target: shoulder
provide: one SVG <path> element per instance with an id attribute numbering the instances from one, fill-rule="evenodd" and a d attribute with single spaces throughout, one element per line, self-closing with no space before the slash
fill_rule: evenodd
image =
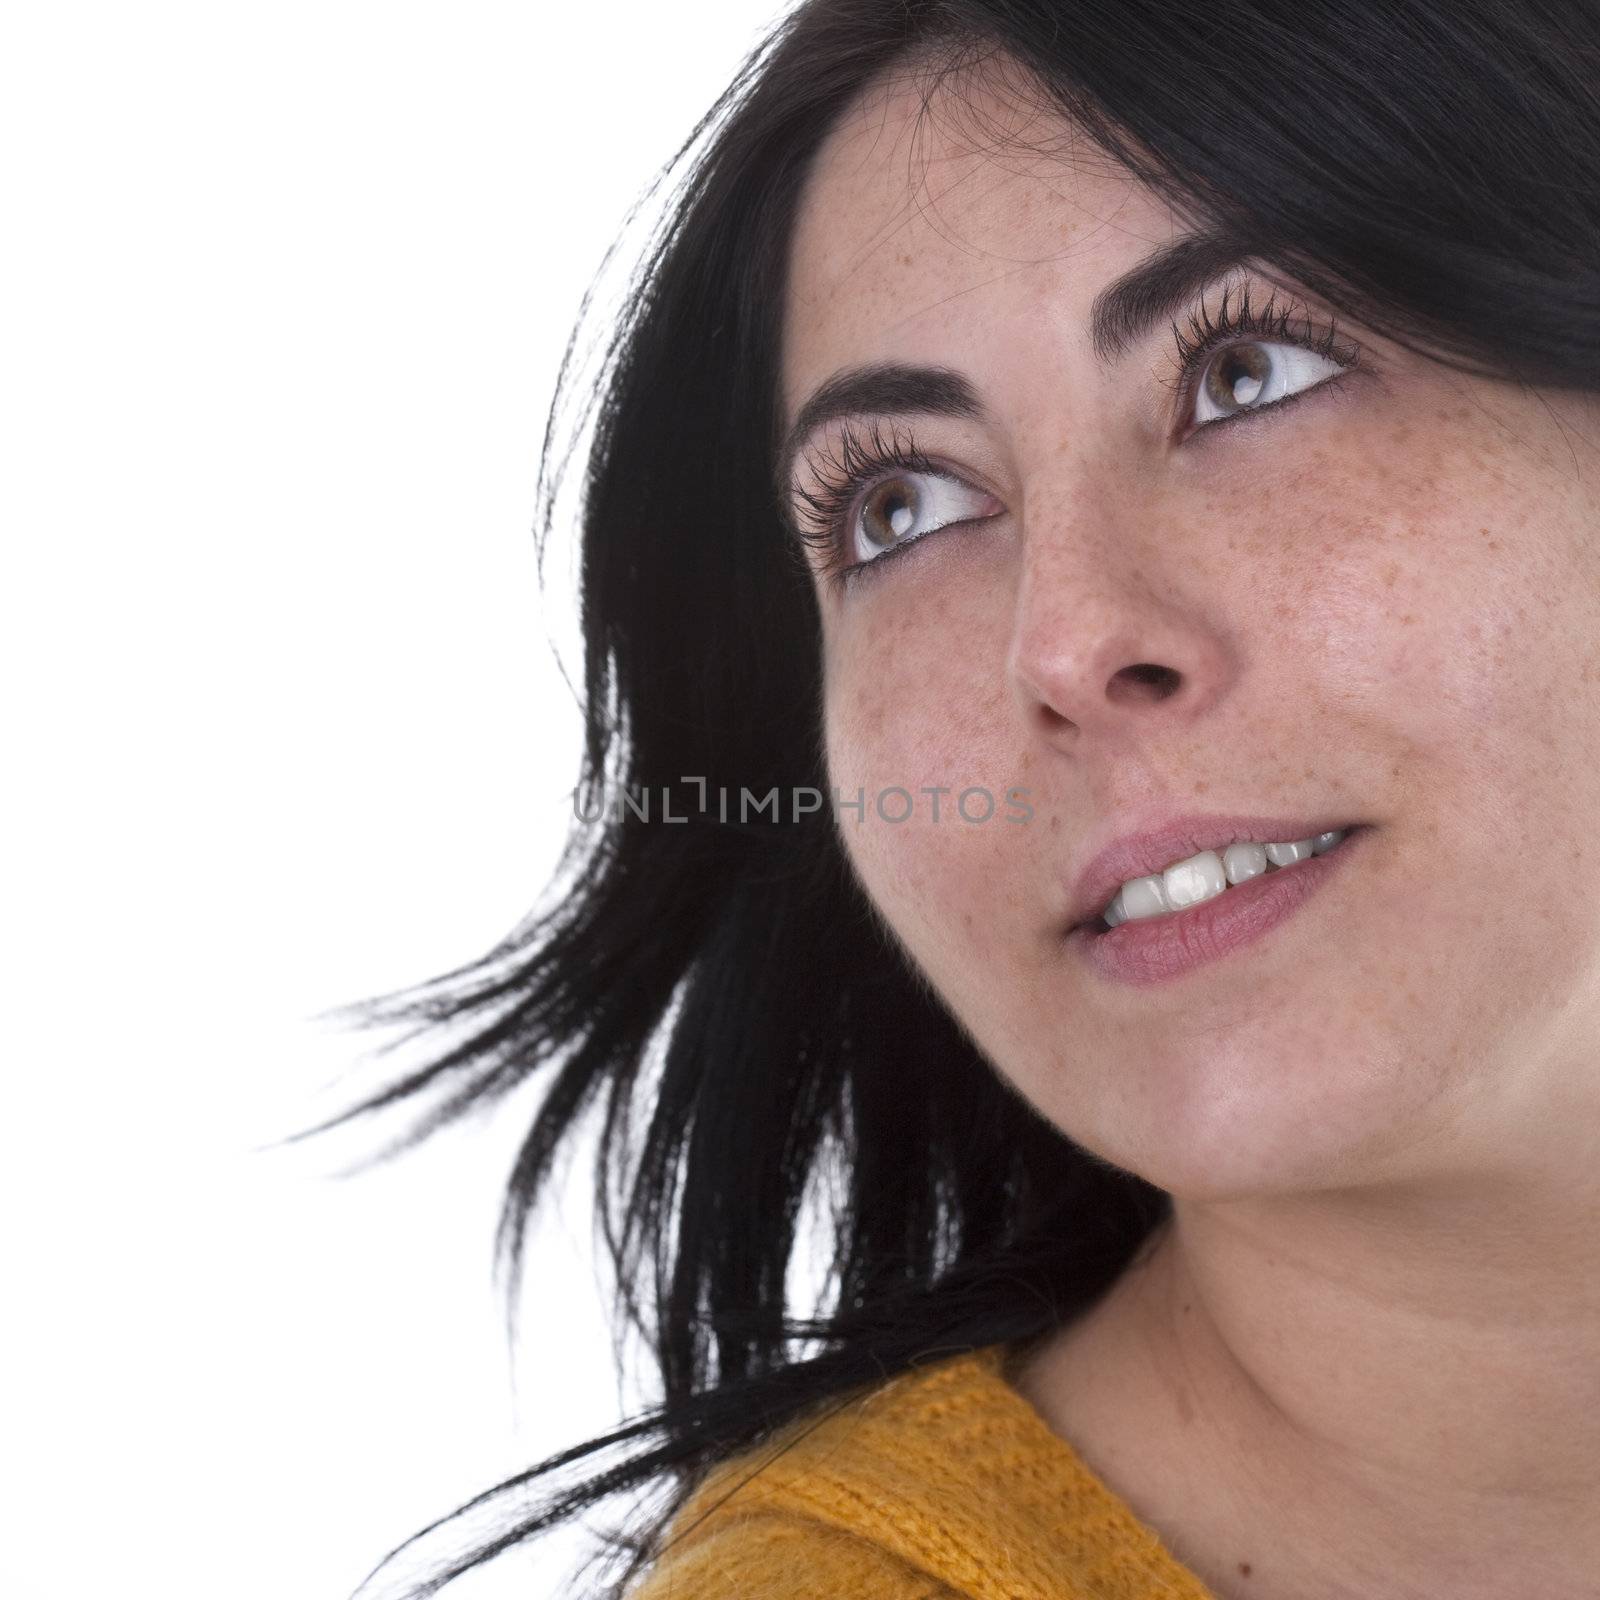
<path id="1" fill-rule="evenodd" d="M 819 1408 L 758 1447 L 716 1467 L 696 1488 L 672 1523 L 653 1566 L 627 1600 L 789 1600 L 826 1595 L 835 1600 L 959 1600 L 965 1592 L 923 1558 L 926 1542 L 942 1543 L 937 1517 L 923 1499 L 952 1468 L 961 1472 L 964 1454 L 944 1430 L 975 1407 L 981 1412 L 1006 1390 L 997 1383 L 999 1351 L 977 1351 L 931 1365 Z"/>
<path id="2" fill-rule="evenodd" d="M 700 1482 L 673 1522 L 643 1583 L 627 1600 L 965 1600 L 1013 1600 L 1020 1595 L 1160 1594 L 1168 1600 L 1213 1600 L 1205 1586 L 1092 1470 L 1016 1388 L 1010 1352 L 997 1345 L 940 1359 L 820 1407 L 758 1447 L 719 1465 Z"/>
<path id="3" fill-rule="evenodd" d="M 831 1600 L 960 1600 L 948 1587 L 860 1534 L 790 1512 L 762 1511 L 707 1517 L 698 1524 L 675 1525 L 659 1557 L 626 1600 L 811 1600 L 826 1595 Z"/>

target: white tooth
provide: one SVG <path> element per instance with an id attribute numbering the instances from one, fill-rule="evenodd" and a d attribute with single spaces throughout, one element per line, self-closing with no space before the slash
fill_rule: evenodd
<path id="1" fill-rule="evenodd" d="M 1224 870 L 1229 884 L 1234 885 L 1267 871 L 1267 853 L 1261 845 L 1256 843 L 1238 843 L 1228 847 L 1223 855 Z"/>
<path id="2" fill-rule="evenodd" d="M 1174 910 L 1183 909 L 1214 897 L 1228 886 L 1221 858 L 1215 851 L 1205 851 L 1165 869 L 1162 880 L 1168 905 Z"/>
<path id="3" fill-rule="evenodd" d="M 1309 858 L 1313 853 L 1314 839 L 1308 838 L 1303 840 L 1286 843 L 1269 843 L 1265 845 L 1265 853 L 1274 866 L 1283 867 Z"/>
<path id="4" fill-rule="evenodd" d="M 1208 850 L 1155 874 L 1131 880 L 1124 884 L 1102 915 L 1108 927 L 1187 908 L 1268 870 L 1268 863 L 1278 869 L 1329 851 L 1345 838 L 1347 830 L 1333 830 L 1305 840 L 1262 845 L 1249 842 L 1235 843 L 1220 854 Z"/>
<path id="5" fill-rule="evenodd" d="M 1130 880 L 1123 885 L 1119 895 L 1125 920 L 1136 920 L 1162 914 L 1172 909 L 1166 901 L 1162 874 L 1156 874 Z"/>

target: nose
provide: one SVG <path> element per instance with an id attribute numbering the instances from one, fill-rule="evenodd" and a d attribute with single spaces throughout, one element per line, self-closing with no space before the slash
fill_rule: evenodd
<path id="1" fill-rule="evenodd" d="M 1232 653 L 1205 596 L 1184 580 L 1181 563 L 1162 557 L 1157 567 L 1125 545 L 1120 556 L 1107 550 L 1107 540 L 1029 539 L 1020 574 L 1007 667 L 1012 690 L 1030 731 L 1064 749 L 1086 751 L 1088 740 L 1114 744 L 1135 738 L 1190 731 L 1224 695 L 1232 672 Z"/>

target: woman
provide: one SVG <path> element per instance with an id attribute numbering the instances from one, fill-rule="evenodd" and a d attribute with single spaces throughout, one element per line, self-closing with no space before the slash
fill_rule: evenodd
<path id="1" fill-rule="evenodd" d="M 502 1487 L 549 1492 L 436 1582 L 620 1488 L 665 1491 L 619 1579 L 642 1596 L 1592 1596 L 1600 1593 L 1600 1079 L 1591 1060 L 1600 1030 L 1600 433 L 1600 14 L 1586 4 L 1387 0 L 1381 5 L 809 0 L 775 31 L 722 101 L 614 346 L 586 483 L 583 572 L 589 711 L 575 890 L 480 965 L 376 1012 L 469 1023 L 472 1034 L 374 1104 L 436 1094 L 435 1124 L 542 1071 L 549 1085 L 511 1185 L 503 1243 L 514 1260 L 529 1206 L 580 1111 L 604 1107 L 603 1183 L 624 1306 L 654 1345 L 666 1398 L 659 1412 Z M 837 1246 L 824 1304 L 794 1304 L 785 1289 L 800 1216 L 815 1203 Z"/>

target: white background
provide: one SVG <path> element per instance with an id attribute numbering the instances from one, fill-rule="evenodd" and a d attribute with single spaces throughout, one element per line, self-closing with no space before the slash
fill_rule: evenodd
<path id="1" fill-rule="evenodd" d="M 569 594 L 538 595 L 531 524 L 545 414 L 579 303 L 628 212 L 782 7 L 780 0 L 588 5 L 350 3 L 81 5 L 55 0 L 10 12 L 0 64 L 0 470 L 6 571 L 0 594 L 8 770 L 3 1149 L 7 1504 L 0 1587 L 8 1600 L 119 1595 L 344 1600 L 387 1548 L 499 1477 L 611 1424 L 621 1403 L 589 1253 L 584 1173 L 534 1245 L 522 1348 L 509 1351 L 490 1274 L 494 1211 L 527 1101 L 358 1177 L 330 1175 L 380 1142 L 374 1134 L 267 1149 L 382 1080 L 366 1039 L 312 1024 L 323 1008 L 414 983 L 478 956 L 538 901 L 568 818 L 579 723 L 550 639 L 579 678 Z M 450 1595 L 555 1597 L 579 1545 L 567 1534 L 507 1558 Z"/>

